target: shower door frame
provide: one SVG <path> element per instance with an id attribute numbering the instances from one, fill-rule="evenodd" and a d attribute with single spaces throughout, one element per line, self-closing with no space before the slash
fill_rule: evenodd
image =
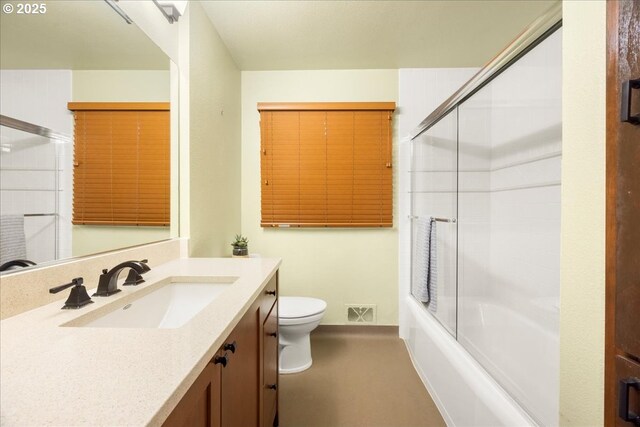
<path id="1" fill-rule="evenodd" d="M 518 35 L 508 46 L 490 61 L 469 80 L 432 112 L 414 129 L 409 133 L 410 150 L 409 154 L 411 161 L 410 169 L 413 173 L 414 146 L 416 138 L 426 132 L 453 111 L 456 110 L 456 121 L 459 122 L 458 107 L 528 53 L 553 33 L 562 27 L 562 3 L 556 3 Z M 410 284 L 409 291 L 410 297 L 415 298 L 411 293 L 413 277 L 412 261 L 413 257 L 413 225 L 411 222 L 409 239 L 410 249 L 409 254 L 411 258 L 409 276 Z M 458 231 L 458 195 L 456 195 L 456 209 L 455 216 L 456 236 L 456 297 L 458 292 L 458 259 L 457 250 L 459 242 Z M 459 138 L 456 134 L 456 164 L 457 174 L 459 171 Z M 413 192 L 410 197 L 409 210 L 409 219 L 413 218 L 414 214 Z M 457 340 L 458 316 L 456 307 L 456 322 L 455 330 L 452 336 Z M 412 174 L 409 185 L 411 193 L 414 185 Z M 456 186 L 460 185 L 457 177 Z"/>
<path id="2" fill-rule="evenodd" d="M 448 114 L 455 110 L 466 101 L 537 46 L 562 27 L 562 17 L 561 4 L 557 3 L 520 34 L 504 51 L 499 54 L 457 91 L 430 114 L 409 135 L 411 164 L 413 165 L 415 139 L 426 132 Z M 413 225 L 410 221 L 410 236 L 409 240 L 411 260 L 409 264 L 409 278 L 413 281 L 413 263 L 414 241 Z M 457 302 L 456 304 L 456 318 L 455 333 L 450 335 L 458 344 L 458 321 L 459 315 Z M 414 203 L 414 195 L 411 193 L 409 208 L 409 219 L 416 214 Z M 456 136 L 456 146 L 457 168 L 459 170 L 459 135 Z M 459 268 L 456 268 L 456 276 L 455 291 L 457 297 L 459 284 Z M 456 219 L 459 219 L 459 201 L 456 199 Z M 430 318 L 442 323 L 433 313 L 427 313 Z M 410 186 L 412 193 L 414 186 L 413 181 L 414 177 L 412 172 Z M 456 249 L 456 266 L 459 265 L 459 253 Z M 458 246 L 459 233 L 456 233 L 456 246 Z M 409 290 L 410 299 L 417 300 Z M 514 399 L 512 395 L 503 389 L 509 396 L 509 398 Z M 524 406 L 518 407 L 524 411 Z M 456 229 L 460 225 L 456 222 Z M 532 416 L 528 412 L 526 416 Z"/>

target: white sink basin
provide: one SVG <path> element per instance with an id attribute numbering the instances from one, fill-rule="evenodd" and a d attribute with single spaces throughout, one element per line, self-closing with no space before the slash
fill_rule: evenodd
<path id="1" fill-rule="evenodd" d="M 125 304 L 119 304 L 113 309 L 102 315 L 87 322 L 72 322 L 64 326 L 75 326 L 113 328 L 179 328 L 195 316 L 233 283 L 238 278 L 232 277 L 218 277 L 192 278 L 188 279 L 173 277 L 165 280 L 150 292 L 140 292 L 145 294 Z"/>

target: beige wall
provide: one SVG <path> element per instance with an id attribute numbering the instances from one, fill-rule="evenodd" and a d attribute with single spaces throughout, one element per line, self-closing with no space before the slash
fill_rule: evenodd
<path id="1" fill-rule="evenodd" d="M 242 72 L 242 233 L 248 237 L 250 251 L 265 256 L 281 257 L 283 261 L 280 271 L 280 290 L 282 295 L 312 296 L 324 299 L 328 304 L 323 324 L 346 324 L 346 304 L 377 304 L 377 324 L 397 325 L 397 229 L 264 229 L 260 227 L 260 212 L 259 115 L 256 109 L 257 102 L 297 101 L 317 102 L 322 101 L 397 101 L 398 89 L 398 70 L 343 70 L 338 71 L 290 71 Z"/>
<path id="2" fill-rule="evenodd" d="M 561 274 L 560 347 L 560 419 L 563 426 L 599 426 L 603 424 L 604 332 L 604 295 L 605 179 L 605 2 L 601 0 L 588 1 L 563 1 L 563 122 Z"/>
<path id="3" fill-rule="evenodd" d="M 167 70 L 74 70 L 72 74 L 72 93 L 73 101 L 80 102 L 170 102 L 170 81 L 169 62 L 167 58 Z"/>
<path id="4" fill-rule="evenodd" d="M 199 3 L 191 1 L 188 10 L 189 35 L 188 50 L 188 118 L 189 122 L 188 177 L 181 173 L 181 179 L 189 179 L 189 213 L 181 208 L 181 216 L 189 215 L 188 231 L 190 239 L 190 256 L 230 256 L 230 243 L 235 233 L 240 233 L 240 71 Z M 181 57 L 181 69 L 184 64 Z"/>
<path id="5" fill-rule="evenodd" d="M 74 70 L 72 76 L 72 100 L 78 102 L 170 102 L 170 70 Z M 72 226 L 72 256 L 81 256 L 170 238 L 170 227 L 120 227 L 98 226 Z"/>
<path id="6" fill-rule="evenodd" d="M 169 239 L 169 228 L 165 227 L 105 226 L 74 225 L 72 232 L 72 243 L 73 247 L 72 256 L 76 257 L 99 253 L 121 248 L 125 248 L 129 247 L 162 240 Z"/>

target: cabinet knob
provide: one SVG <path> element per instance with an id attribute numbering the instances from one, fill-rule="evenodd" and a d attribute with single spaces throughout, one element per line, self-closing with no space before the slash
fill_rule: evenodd
<path id="1" fill-rule="evenodd" d="M 223 350 L 228 351 L 232 351 L 230 352 L 235 353 L 237 347 L 235 339 L 232 343 L 225 343 L 223 346 Z"/>
<path id="2" fill-rule="evenodd" d="M 270 384 L 266 385 L 267 390 L 268 389 L 275 390 L 277 389 L 277 384 Z"/>
<path id="3" fill-rule="evenodd" d="M 277 337 L 277 332 L 270 332 L 272 333 L 268 333 L 267 335 L 273 337 Z"/>
<path id="4" fill-rule="evenodd" d="M 271 291 L 268 290 L 266 291 L 265 292 L 266 295 L 270 295 L 274 296 L 276 295 L 276 291 L 275 290 Z"/>
<path id="5" fill-rule="evenodd" d="M 228 357 L 226 353 L 224 355 L 220 356 L 215 356 L 213 360 L 214 364 L 222 364 L 223 367 L 226 367 L 228 362 Z"/>

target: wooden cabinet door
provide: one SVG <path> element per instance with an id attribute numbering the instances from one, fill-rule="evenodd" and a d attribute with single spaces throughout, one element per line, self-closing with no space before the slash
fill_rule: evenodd
<path id="1" fill-rule="evenodd" d="M 163 426 L 168 427 L 221 427 L 220 421 L 220 365 L 216 365 L 209 363 L 205 368 L 185 395 L 164 423 Z"/>
<path id="2" fill-rule="evenodd" d="M 278 392 L 278 352 L 279 348 L 278 321 L 278 304 L 276 302 L 266 320 L 263 327 L 263 384 L 262 391 L 263 395 L 262 416 L 262 423 L 263 427 L 272 427 L 276 424 L 275 420 L 277 412 Z"/>
<path id="3" fill-rule="evenodd" d="M 227 340 L 227 344 L 235 344 L 235 353 L 227 349 L 228 360 L 227 365 L 222 370 L 221 409 L 223 427 L 249 427 L 258 426 L 259 415 L 258 411 L 259 381 L 259 363 L 260 359 L 259 348 L 259 306 L 255 304 L 242 318 Z"/>
<path id="4" fill-rule="evenodd" d="M 616 312 L 615 325 L 616 347 L 621 351 L 640 359 L 640 123 L 634 124 L 617 119 L 617 160 L 616 223 Z M 640 61 L 637 56 L 640 51 L 640 1 L 619 1 L 618 6 L 621 23 L 619 27 L 618 72 L 617 85 L 620 92 L 622 85 L 634 78 L 640 86 Z M 630 114 L 640 117 L 640 87 L 634 89 L 630 88 L 631 106 Z M 621 104 L 627 102 L 620 98 Z M 620 93 L 621 98 L 625 98 L 624 94 Z"/>
<path id="5" fill-rule="evenodd" d="M 640 352 L 640 86 L 640 61 L 638 55 L 640 51 L 640 1 L 607 1 L 607 173 L 606 304 L 605 389 L 605 425 L 610 426 L 627 426 L 640 425 Z"/>

